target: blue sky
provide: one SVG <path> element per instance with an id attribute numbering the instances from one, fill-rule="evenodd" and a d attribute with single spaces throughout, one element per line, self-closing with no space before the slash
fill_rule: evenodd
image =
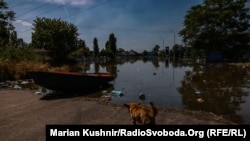
<path id="1" fill-rule="evenodd" d="M 153 47 L 157 44 L 163 49 L 163 45 L 172 47 L 174 43 L 174 36 L 175 38 L 175 43 L 182 44 L 182 40 L 177 33 L 183 28 L 184 17 L 187 11 L 193 6 L 202 3 L 202 0 L 6 0 L 10 10 L 13 10 L 16 14 L 16 19 L 14 25 L 18 34 L 18 38 L 22 38 L 29 43 L 31 42 L 31 36 L 33 20 L 37 17 L 56 18 L 60 18 L 63 20 L 76 25 L 78 29 L 79 37 L 85 41 L 87 46 L 92 50 L 93 48 L 93 40 L 96 36 L 100 49 L 104 48 L 105 44 L 108 39 L 110 34 L 113 33 L 117 39 L 117 47 L 127 50 L 134 50 L 138 52 L 145 50 L 151 51 Z"/>

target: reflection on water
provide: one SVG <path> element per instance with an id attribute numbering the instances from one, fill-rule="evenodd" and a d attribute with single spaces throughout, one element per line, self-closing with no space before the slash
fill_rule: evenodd
<path id="1" fill-rule="evenodd" d="M 161 61 L 157 60 L 130 60 L 126 61 L 117 61 L 115 67 L 110 67 L 115 64 L 110 64 L 106 67 L 102 67 L 103 71 L 109 71 L 116 74 L 117 78 L 113 83 L 114 89 L 123 91 L 126 94 L 122 97 L 114 97 L 111 102 L 121 104 L 131 101 L 135 101 L 147 103 L 152 101 L 161 106 L 165 106 L 177 108 L 182 108 L 194 110 L 200 110 L 215 113 L 232 120 L 235 122 L 243 124 L 249 124 L 250 113 L 248 112 L 249 108 L 249 97 L 250 77 L 249 68 L 237 67 L 226 64 L 197 64 L 186 61 L 175 61 L 165 60 Z M 141 99 L 139 98 L 141 94 L 145 95 L 145 99 Z M 90 71 L 92 71 L 90 66 Z"/>
<path id="2" fill-rule="evenodd" d="M 201 110 L 215 113 L 226 117 L 234 120 L 235 122 L 242 123 L 244 122 L 241 116 L 236 113 L 241 110 L 241 105 L 246 102 L 246 97 L 249 96 L 249 70 L 237 67 L 235 67 L 223 64 L 209 64 L 211 65 L 199 66 L 193 66 L 193 71 L 187 71 L 182 81 L 181 82 L 181 86 L 177 88 L 179 92 L 182 96 L 182 101 L 185 108 L 195 110 Z M 202 102 L 197 102 L 197 99 L 202 99 Z"/>
<path id="3" fill-rule="evenodd" d="M 39 99 L 42 100 L 47 100 L 62 99 L 69 98 L 80 97 L 97 98 L 101 98 L 102 102 L 108 102 L 107 99 L 108 101 L 110 97 L 111 96 L 107 93 L 113 90 L 113 85 L 111 84 L 106 84 L 108 85 L 103 85 L 97 88 L 89 89 L 84 91 L 78 92 L 59 92 L 53 91 L 46 89 L 45 88 L 45 92 L 42 92 L 43 96 Z"/>
<path id="4" fill-rule="evenodd" d="M 235 122 L 242 124 L 250 124 L 250 111 L 249 113 L 250 101 L 249 91 L 250 83 L 250 72 L 248 67 L 237 67 L 226 64 L 199 64 L 186 61 L 158 60 L 152 60 L 122 59 L 115 62 L 104 62 L 106 61 L 95 63 L 80 63 L 83 72 L 109 72 L 116 75 L 116 79 L 111 82 L 112 90 L 120 91 L 125 95 L 119 96 L 112 96 L 110 100 L 112 103 L 119 104 L 123 104 L 128 102 L 135 101 L 147 104 L 151 101 L 160 106 L 166 106 L 174 108 L 197 110 L 201 110 L 218 114 Z M 92 93 L 96 96 L 103 96 L 103 90 Z M 140 98 L 142 94 L 144 97 Z"/>

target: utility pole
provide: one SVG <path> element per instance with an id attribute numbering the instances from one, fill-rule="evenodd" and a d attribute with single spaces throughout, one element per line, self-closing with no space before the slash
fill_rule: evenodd
<path id="1" fill-rule="evenodd" d="M 163 43 L 163 52 L 164 50 L 164 38 L 160 37 L 162 39 Z"/>
<path id="2" fill-rule="evenodd" d="M 173 47 L 175 46 L 175 31 L 172 30 L 171 28 L 170 32 L 172 32 L 174 34 L 174 44 Z M 175 58 L 175 51 L 173 50 L 173 57 Z M 173 48 L 172 48 L 173 49 Z"/>
<path id="3" fill-rule="evenodd" d="M 174 46 L 175 44 L 175 31 L 171 30 L 170 30 L 173 34 L 174 32 Z"/>

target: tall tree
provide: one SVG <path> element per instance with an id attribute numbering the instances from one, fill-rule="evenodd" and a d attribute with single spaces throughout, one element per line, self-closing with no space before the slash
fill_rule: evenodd
<path id="1" fill-rule="evenodd" d="M 159 45 L 155 45 L 153 49 L 152 50 L 153 56 L 157 57 L 158 55 L 158 54 L 160 47 Z"/>
<path id="2" fill-rule="evenodd" d="M 82 48 L 87 48 L 85 41 L 81 39 L 78 39 L 77 42 L 77 49 Z"/>
<path id="3" fill-rule="evenodd" d="M 116 58 L 115 57 L 114 53 L 111 49 L 111 46 L 110 41 L 106 41 L 105 45 L 105 49 L 103 53 L 104 55 L 111 58 L 112 59 Z"/>
<path id="4" fill-rule="evenodd" d="M 208 51 L 218 50 L 223 51 L 230 57 L 237 56 L 236 53 L 240 54 L 246 51 L 249 51 L 250 33 L 249 27 L 250 27 L 249 19 L 250 17 L 249 12 L 249 8 L 245 4 L 248 0 L 204 0 L 202 4 L 194 6 L 188 11 L 185 17 L 184 24 L 184 28 L 178 33 L 183 37 L 183 41 L 188 45 L 192 47 L 197 50 L 205 52 Z"/>
<path id="5" fill-rule="evenodd" d="M 115 59 L 117 50 L 116 41 L 117 41 L 115 36 L 114 33 L 111 33 L 109 36 L 109 40 L 106 42 L 105 47 L 105 54 L 111 58 L 111 59 Z"/>
<path id="6" fill-rule="evenodd" d="M 78 58 L 84 58 L 89 56 L 90 52 L 89 48 L 87 47 L 85 41 L 81 39 L 78 39 L 77 42 L 77 49 L 70 54 L 72 56 Z"/>
<path id="7" fill-rule="evenodd" d="M 64 63 L 68 60 L 68 55 L 73 51 L 77 49 L 77 44 L 78 40 L 77 38 L 79 34 L 78 34 L 77 30 L 78 30 L 76 26 L 60 19 L 40 18 L 36 18 L 38 19 L 35 19 L 33 24 L 34 28 L 33 27 L 34 32 L 32 34 L 32 44 L 34 47 L 46 49 L 50 51 L 50 56 L 52 59 L 52 63 L 55 65 L 60 65 Z"/>
<path id="8" fill-rule="evenodd" d="M 111 33 L 109 36 L 109 43 L 111 51 L 115 54 L 113 55 L 116 55 L 117 48 L 116 43 L 117 40 L 114 34 L 115 33 Z"/>
<path id="9" fill-rule="evenodd" d="M 96 38 L 94 38 L 93 43 L 94 56 L 97 57 L 99 53 L 98 39 Z"/>
<path id="10" fill-rule="evenodd" d="M 15 28 L 12 24 L 12 23 L 15 19 L 15 13 L 13 11 L 9 10 L 8 5 L 4 0 L 1 0 L 0 3 L 0 47 L 4 46 L 8 43 L 15 43 L 17 41 Z"/>

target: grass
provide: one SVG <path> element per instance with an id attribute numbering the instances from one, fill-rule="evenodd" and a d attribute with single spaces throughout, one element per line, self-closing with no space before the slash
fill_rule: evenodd
<path id="1" fill-rule="evenodd" d="M 26 75 L 27 71 L 30 70 L 34 70 L 51 71 L 80 71 L 80 67 L 79 67 L 76 65 L 70 66 L 72 65 L 64 65 L 56 67 L 50 65 L 46 63 L 42 63 L 27 61 L 21 61 L 16 63 L 12 62 L 5 62 L 0 60 L 0 73 L 7 75 L 9 75 L 13 76 L 13 79 L 17 80 L 21 78 Z"/>

